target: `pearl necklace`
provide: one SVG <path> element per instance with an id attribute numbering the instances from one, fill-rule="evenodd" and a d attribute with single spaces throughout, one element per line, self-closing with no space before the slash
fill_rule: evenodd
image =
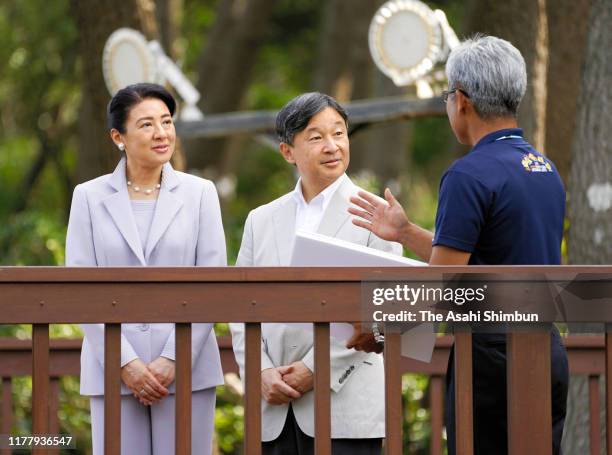
<path id="1" fill-rule="evenodd" d="M 156 184 L 154 188 L 152 188 L 144 189 L 137 185 L 133 185 L 131 181 L 127 180 L 127 186 L 133 190 L 135 192 L 139 192 L 142 190 L 145 194 L 150 195 L 154 190 L 158 190 L 161 188 L 161 184 Z"/>

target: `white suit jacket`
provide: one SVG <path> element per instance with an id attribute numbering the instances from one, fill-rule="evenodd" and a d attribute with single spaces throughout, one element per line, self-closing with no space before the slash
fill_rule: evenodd
<path id="1" fill-rule="evenodd" d="M 127 189 L 125 168 L 126 162 L 123 157 L 114 172 L 76 186 L 74 191 L 66 240 L 66 266 L 226 266 L 226 247 L 217 192 L 212 182 L 174 170 L 169 163 L 164 165 L 161 185 L 147 242 L 143 252 Z M 162 355 L 171 359 L 175 358 L 174 323 L 161 324 L 122 324 L 121 346 L 121 366 L 138 357 L 147 363 Z M 223 378 L 218 347 L 211 323 L 192 324 L 192 390 L 199 390 L 222 384 Z M 104 337 L 103 324 L 83 324 L 85 334 L 81 357 L 81 393 L 85 395 L 102 395 L 104 391 Z M 122 394 L 130 394 L 129 390 L 122 383 Z M 175 391 L 172 383 L 170 391 Z"/>
<path id="2" fill-rule="evenodd" d="M 331 388 L 332 438 L 375 438 L 384 437 L 384 370 L 382 356 L 374 353 L 369 354 L 347 349 L 343 343 L 331 338 Z M 295 236 L 296 202 L 290 193 L 250 212 L 246 222 L 241 246 L 236 266 L 288 266 Z M 314 372 L 313 334 L 287 324 L 267 323 L 262 325 L 262 369 L 284 365 L 300 360 Z M 334 194 L 323 216 L 318 233 L 401 255 L 401 245 L 381 240 L 371 233 L 352 224 L 347 208 L 350 204 L 349 197 L 360 190 L 347 178 Z M 262 441 L 271 441 L 278 437 L 284 425 L 289 405 L 270 405 L 262 399 Z M 312 390 L 291 403 L 300 429 L 310 436 L 314 436 L 314 395 Z M 234 353 L 244 379 L 244 324 L 232 323 L 231 327 Z"/>

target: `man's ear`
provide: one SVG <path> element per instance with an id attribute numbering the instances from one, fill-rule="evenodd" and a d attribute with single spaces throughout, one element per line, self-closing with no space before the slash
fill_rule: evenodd
<path id="1" fill-rule="evenodd" d="M 457 111 L 465 115 L 466 114 L 471 113 L 474 109 L 470 99 L 458 90 L 455 94 L 456 98 Z"/>
<path id="2" fill-rule="evenodd" d="M 296 160 L 293 156 L 293 149 L 289 144 L 282 142 L 281 142 L 279 146 L 279 150 L 281 154 L 286 161 L 291 164 L 296 164 Z"/>

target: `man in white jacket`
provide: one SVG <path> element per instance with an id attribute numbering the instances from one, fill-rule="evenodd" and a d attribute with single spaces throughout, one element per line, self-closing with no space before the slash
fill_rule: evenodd
<path id="1" fill-rule="evenodd" d="M 400 244 L 385 241 L 351 223 L 347 210 L 350 197 L 359 190 L 345 174 L 349 161 L 349 146 L 346 111 L 332 98 L 322 93 L 306 93 L 292 100 L 279 113 L 276 120 L 276 129 L 280 142 L 280 151 L 287 162 L 296 166 L 300 177 L 293 191 L 249 213 L 236 266 L 288 266 L 296 230 L 310 231 L 398 254 L 402 252 Z M 312 333 L 287 324 L 269 323 L 262 325 L 262 438 L 264 455 L 299 454 L 313 454 L 314 406 L 313 384 L 314 354 Z M 380 455 L 384 430 L 384 373 L 382 356 L 374 353 L 365 353 L 346 348 L 344 342 L 331 338 L 331 381 L 332 451 L 334 455 Z M 244 379 L 244 324 L 231 324 L 235 356 Z"/>

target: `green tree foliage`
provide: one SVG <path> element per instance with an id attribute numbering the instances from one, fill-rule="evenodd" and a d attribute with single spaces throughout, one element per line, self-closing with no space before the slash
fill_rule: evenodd
<path id="1" fill-rule="evenodd" d="M 65 233 L 66 200 L 71 189 L 70 171 L 75 159 L 73 133 L 80 93 L 74 47 L 77 38 L 74 25 L 68 18 L 68 0 L 49 1 L 33 0 L 26 2 L 4 2 L 0 7 L 0 61 L 4 67 L 1 72 L 0 83 L 0 181 L 3 187 L 0 196 L 0 264 L 15 265 L 57 265 L 63 263 L 63 245 Z"/>

